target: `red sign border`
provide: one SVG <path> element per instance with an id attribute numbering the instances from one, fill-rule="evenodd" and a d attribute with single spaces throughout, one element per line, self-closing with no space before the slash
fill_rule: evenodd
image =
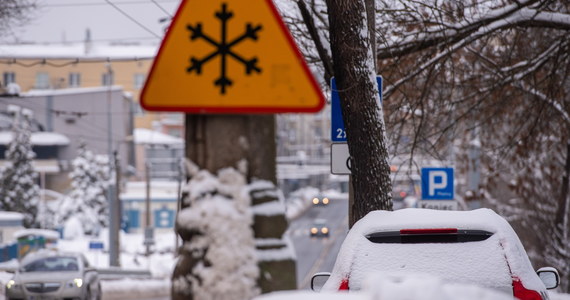
<path id="1" fill-rule="evenodd" d="M 314 107 L 261 107 L 240 106 L 222 107 L 217 106 L 209 107 L 196 107 L 174 106 L 151 106 L 144 103 L 147 86 L 146 82 L 140 95 L 140 104 L 146 111 L 169 112 L 203 113 L 222 114 L 226 113 L 233 114 L 249 114 L 296 113 L 315 113 L 321 111 L 325 104 L 324 96 L 319 85 L 314 78 L 295 42 L 274 5 L 272 0 L 265 0 L 291 47 L 294 53 L 301 64 L 302 68 L 319 98 L 319 103 Z M 162 41 L 158 52 L 156 56 L 148 76 L 147 81 L 151 80 L 157 63 L 166 42 L 170 37 L 171 32 L 177 23 L 185 5 L 192 0 L 183 0 L 176 13 L 165 37 Z"/>

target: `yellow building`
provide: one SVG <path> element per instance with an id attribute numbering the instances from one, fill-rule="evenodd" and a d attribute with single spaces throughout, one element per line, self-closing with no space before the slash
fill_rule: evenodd
<path id="1" fill-rule="evenodd" d="M 136 105 L 135 128 L 152 128 L 157 129 L 158 125 L 164 124 L 160 130 L 171 135 L 182 136 L 183 120 L 181 114 L 160 114 L 144 113 L 138 105 L 139 96 L 148 72 L 158 49 L 157 45 L 112 44 L 106 45 L 91 43 L 88 38 L 85 43 L 51 44 L 20 44 L 0 45 L 0 87 L 6 92 L 9 84 L 16 83 L 22 92 L 34 89 L 57 89 L 75 87 L 92 87 L 112 85 L 122 86 L 125 91 L 131 93 Z"/>

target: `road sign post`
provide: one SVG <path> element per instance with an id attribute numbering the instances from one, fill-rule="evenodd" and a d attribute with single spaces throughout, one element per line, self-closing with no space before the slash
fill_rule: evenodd
<path id="1" fill-rule="evenodd" d="M 182 0 L 179 8 L 163 41 L 141 94 L 141 104 L 148 111 L 175 111 L 186 112 L 186 157 L 200 167 L 214 173 L 223 168 L 246 165 L 247 180 L 255 178 L 270 181 L 276 184 L 275 146 L 275 117 L 272 113 L 308 113 L 320 111 L 324 105 L 324 96 L 271 0 L 214 0 L 206 1 Z M 285 258 L 258 262 L 262 274 L 259 285 L 263 293 L 275 290 L 295 289 L 295 260 Z M 184 281 L 189 271 L 185 263 L 197 259 L 185 253 L 173 271 L 173 277 Z M 173 292 L 171 297 L 175 300 L 188 298 L 184 290 Z M 266 228 L 275 225 L 256 219 L 253 228 Z M 182 203 L 181 210 L 188 209 L 187 204 Z M 254 229 L 256 238 L 261 230 Z"/>

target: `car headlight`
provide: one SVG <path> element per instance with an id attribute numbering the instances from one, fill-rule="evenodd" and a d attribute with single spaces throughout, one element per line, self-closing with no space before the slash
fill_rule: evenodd
<path id="1" fill-rule="evenodd" d="M 74 287 L 81 288 L 83 284 L 83 280 L 80 278 L 75 278 L 67 283 L 67 287 L 72 288 Z"/>
<path id="2" fill-rule="evenodd" d="M 6 283 L 6 287 L 7 289 L 18 288 L 19 286 L 14 280 L 10 280 Z"/>
<path id="3" fill-rule="evenodd" d="M 314 203 L 312 204 L 316 204 L 315 205 L 319 203 L 319 199 L 315 197 L 316 198 L 313 198 L 312 202 Z"/>
<path id="4" fill-rule="evenodd" d="M 318 233 L 318 229 L 316 227 L 312 227 L 314 228 L 311 228 L 311 233 L 313 234 L 317 234 Z"/>
<path id="5" fill-rule="evenodd" d="M 329 203 L 329 199 L 325 197 L 324 199 L 323 197 L 323 204 L 325 204 L 325 205 Z"/>
<path id="6" fill-rule="evenodd" d="M 329 230 L 328 229 L 327 227 L 323 227 L 322 229 L 321 227 L 321 231 L 323 234 L 327 234 Z"/>

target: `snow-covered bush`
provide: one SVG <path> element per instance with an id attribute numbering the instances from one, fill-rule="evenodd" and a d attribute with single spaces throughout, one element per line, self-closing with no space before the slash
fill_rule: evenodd
<path id="1" fill-rule="evenodd" d="M 173 299 L 177 299 L 177 294 L 181 299 L 220 300 L 244 300 L 253 298 L 260 292 L 255 283 L 259 273 L 255 256 L 255 246 L 252 228 L 252 216 L 249 208 L 250 204 L 249 190 L 244 176 L 235 170 L 228 168 L 220 171 L 218 177 L 214 176 L 206 171 L 199 171 L 189 182 L 185 188 L 183 201 L 186 208 L 180 211 L 177 221 L 177 228 L 184 240 L 184 244 L 181 250 L 182 257 L 179 261 L 173 276 Z"/>
<path id="2" fill-rule="evenodd" d="M 39 187 L 36 183 L 38 176 L 34 170 L 32 164 L 35 154 L 32 150 L 31 138 L 30 119 L 29 115 L 21 115 L 17 113 L 14 118 L 12 130 L 12 139 L 8 145 L 5 155 L 7 163 L 1 177 L 0 186 L 0 210 L 7 211 L 15 211 L 24 214 L 24 225 L 27 227 L 33 227 L 37 226 L 37 216 L 39 196 Z"/>
<path id="3" fill-rule="evenodd" d="M 59 224 L 64 224 L 70 217 L 75 217 L 81 220 L 81 224 L 84 234 L 97 234 L 99 230 L 107 225 L 108 221 L 108 210 L 109 210 L 106 192 L 108 187 L 108 166 L 107 161 L 103 161 L 95 156 L 91 151 L 87 149 L 84 143 L 79 148 L 78 156 L 73 160 L 72 164 L 73 170 L 70 174 L 72 181 L 72 191 L 63 199 L 57 212 L 57 220 L 59 220 Z"/>

